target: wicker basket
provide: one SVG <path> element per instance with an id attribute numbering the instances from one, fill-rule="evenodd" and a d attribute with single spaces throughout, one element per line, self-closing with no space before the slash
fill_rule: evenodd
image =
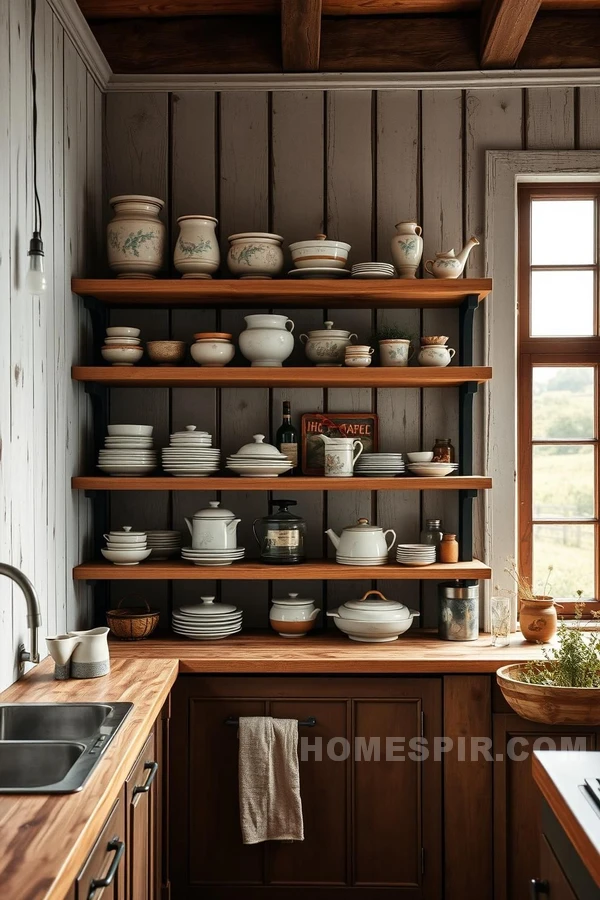
<path id="1" fill-rule="evenodd" d="M 146 608 L 136 607 L 122 607 L 123 599 L 118 604 L 117 609 L 111 610 L 106 613 L 107 623 L 113 635 L 119 639 L 133 641 L 141 640 L 150 636 L 157 627 L 160 616 L 159 612 L 151 609 L 147 601 L 143 601 Z"/>

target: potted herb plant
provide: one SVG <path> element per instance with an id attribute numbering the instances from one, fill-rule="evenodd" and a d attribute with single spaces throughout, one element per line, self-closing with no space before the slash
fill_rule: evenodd
<path id="1" fill-rule="evenodd" d="M 411 346 L 412 336 L 396 325 L 380 325 L 373 339 L 379 343 L 380 360 L 381 366 L 392 367 L 406 367 L 414 352 Z"/>
<path id="2" fill-rule="evenodd" d="M 545 660 L 508 665 L 498 669 L 497 681 L 506 701 L 517 714 L 526 719 L 546 724 L 600 725 L 600 632 L 585 633 L 580 622 L 569 625 L 563 619 L 558 628 L 559 646 L 544 650 Z M 578 606 L 576 616 L 580 621 L 583 607 Z"/>

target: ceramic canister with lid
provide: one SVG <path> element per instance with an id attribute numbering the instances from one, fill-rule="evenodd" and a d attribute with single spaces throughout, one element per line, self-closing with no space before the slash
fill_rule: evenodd
<path id="1" fill-rule="evenodd" d="M 342 366 L 344 360 L 345 349 L 351 344 L 352 339 L 357 339 L 357 335 L 345 330 L 333 328 L 333 321 L 325 321 L 323 329 L 312 330 L 305 334 L 300 335 L 299 339 L 301 343 L 305 344 L 306 357 L 318 367 Z"/>
<path id="2" fill-rule="evenodd" d="M 287 598 L 281 599 L 274 599 L 269 616 L 271 625 L 280 636 L 289 637 L 298 637 L 303 636 L 313 629 L 316 619 L 320 612 L 312 599 L 302 599 L 295 593 L 289 593 Z"/>

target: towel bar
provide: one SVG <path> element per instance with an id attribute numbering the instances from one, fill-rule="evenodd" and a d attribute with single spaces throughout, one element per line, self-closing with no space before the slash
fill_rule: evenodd
<path id="1" fill-rule="evenodd" d="M 298 723 L 299 726 L 308 727 L 312 727 L 316 726 L 317 722 L 316 717 L 311 716 L 304 720 L 299 720 Z M 239 718 L 231 716 L 224 720 L 224 724 L 228 726 L 235 726 L 239 725 Z"/>

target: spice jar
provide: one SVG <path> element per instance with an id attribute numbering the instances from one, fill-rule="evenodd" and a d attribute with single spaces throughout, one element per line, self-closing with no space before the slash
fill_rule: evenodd
<path id="1" fill-rule="evenodd" d="M 443 535 L 439 548 L 439 558 L 441 563 L 457 563 L 459 558 L 459 545 L 455 534 L 448 533 Z"/>
<path id="2" fill-rule="evenodd" d="M 440 519 L 426 519 L 426 524 L 420 535 L 421 544 L 436 547 L 436 558 L 439 562 L 439 547 L 441 543 L 443 535 Z"/>
<path id="3" fill-rule="evenodd" d="M 288 507 L 296 504 L 297 501 L 283 499 L 271 501 L 271 506 L 277 507 L 277 512 L 271 513 L 267 516 L 255 519 L 253 526 L 254 536 L 260 548 L 260 558 L 262 562 L 270 564 L 294 564 L 304 562 L 305 554 L 306 522 L 301 518 L 289 512 Z"/>
<path id="4" fill-rule="evenodd" d="M 450 438 L 436 438 L 433 450 L 433 462 L 455 463 L 455 451 Z"/>

